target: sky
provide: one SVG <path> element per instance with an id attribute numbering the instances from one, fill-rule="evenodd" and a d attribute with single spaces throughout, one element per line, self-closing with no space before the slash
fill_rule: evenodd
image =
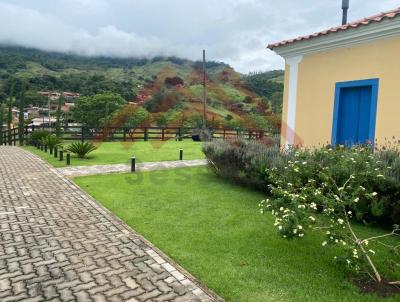
<path id="1" fill-rule="evenodd" d="M 134 57 L 177 56 L 200 61 L 203 49 L 207 50 L 207 59 L 226 62 L 240 72 L 264 71 L 283 68 L 284 60 L 265 47 L 269 43 L 308 34 L 337 25 L 341 22 L 341 0 L 148 0 L 0 0 L 0 43 L 38 48 L 44 50 L 67 52 L 88 56 Z M 400 6 L 400 0 L 350 0 L 349 22 Z"/>

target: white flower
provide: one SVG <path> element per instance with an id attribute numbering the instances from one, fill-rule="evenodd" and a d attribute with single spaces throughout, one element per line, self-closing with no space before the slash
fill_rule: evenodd
<path id="1" fill-rule="evenodd" d="M 279 225 L 278 228 L 280 230 L 282 230 L 283 227 L 281 226 L 283 225 Z"/>
<path id="2" fill-rule="evenodd" d="M 369 242 L 368 241 L 368 240 L 365 240 L 364 243 L 367 247 Z"/>
<path id="3" fill-rule="evenodd" d="M 329 231 L 327 231 L 326 234 L 329 235 L 332 233 Z"/>
<path id="4" fill-rule="evenodd" d="M 315 218 L 312 216 L 311 216 L 308 218 L 312 221 L 315 221 Z"/>
<path id="5" fill-rule="evenodd" d="M 293 234 L 297 234 L 297 229 L 294 229 L 293 232 Z"/>
<path id="6" fill-rule="evenodd" d="M 324 241 L 322 244 L 322 246 L 326 246 L 327 245 L 327 241 Z"/>
<path id="7" fill-rule="evenodd" d="M 302 237 L 305 235 L 302 233 L 301 233 L 297 236 Z"/>
<path id="8" fill-rule="evenodd" d="M 298 225 L 298 229 L 300 229 L 300 230 L 304 228 L 300 225 Z"/>
<path id="9" fill-rule="evenodd" d="M 284 211 L 284 208 L 282 207 L 281 206 L 279 210 L 281 211 Z"/>
<path id="10" fill-rule="evenodd" d="M 352 215 L 352 211 L 348 211 L 348 214 L 351 215 Z"/>
<path id="11" fill-rule="evenodd" d="M 356 203 L 360 200 L 359 199 L 358 197 L 354 199 L 355 204 Z"/>
<path id="12" fill-rule="evenodd" d="M 379 194 L 377 192 L 373 192 L 372 195 L 373 196 L 377 196 Z"/>
<path id="13" fill-rule="evenodd" d="M 339 218 L 338 221 L 339 224 L 343 224 L 344 222 L 344 220 Z"/>
<path id="14" fill-rule="evenodd" d="M 384 178 L 384 175 L 380 174 L 378 175 L 377 176 L 377 177 Z"/>

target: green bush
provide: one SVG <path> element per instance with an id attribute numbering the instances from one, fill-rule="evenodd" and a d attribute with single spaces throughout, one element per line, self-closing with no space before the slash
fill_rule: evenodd
<path id="1" fill-rule="evenodd" d="M 28 139 L 28 143 L 32 145 L 36 145 L 37 144 L 42 143 L 42 140 L 47 137 L 51 135 L 51 133 L 47 131 L 41 130 L 43 131 L 35 131 L 31 133 L 30 134 Z"/>
<path id="2" fill-rule="evenodd" d="M 62 141 L 61 140 L 60 138 L 53 134 L 49 135 L 42 137 L 41 142 L 43 145 L 47 145 L 48 147 L 53 148 L 56 146 L 60 145 Z"/>
<path id="3" fill-rule="evenodd" d="M 203 145 L 203 151 L 207 158 L 210 168 L 219 176 L 230 179 L 236 182 L 255 187 L 262 190 L 268 190 L 265 183 L 268 178 L 268 171 L 273 167 L 278 166 L 283 168 L 287 160 L 281 153 L 276 138 L 262 142 L 258 141 L 228 140 L 217 140 Z"/>
<path id="4" fill-rule="evenodd" d="M 88 154 L 97 149 L 98 148 L 91 143 L 87 142 L 76 142 L 78 143 L 73 143 L 66 148 L 66 150 L 77 155 L 78 158 L 83 158 L 87 157 Z"/>
<path id="5" fill-rule="evenodd" d="M 370 192 L 377 192 L 379 198 L 375 200 L 367 199 L 359 201 L 356 209 L 350 209 L 355 213 L 354 218 L 364 223 L 381 225 L 387 227 L 400 223 L 400 153 L 394 149 L 373 152 L 369 147 L 341 148 L 324 148 L 313 150 L 297 150 L 293 149 L 283 152 L 277 144 L 235 140 L 236 141 L 217 141 L 203 145 L 203 150 L 209 163 L 209 167 L 218 175 L 246 185 L 252 186 L 271 194 L 271 186 L 280 185 L 284 191 L 290 183 L 291 189 L 300 189 L 305 187 L 310 179 L 316 180 L 318 185 L 326 181 L 317 177 L 321 169 L 328 169 L 335 183 L 342 184 L 356 171 L 360 178 L 360 185 Z M 282 177 L 282 184 L 276 184 L 276 173 Z M 376 169 L 381 170 L 384 177 L 376 177 L 375 173 Z M 299 165 L 298 172 L 288 168 L 292 165 Z"/>

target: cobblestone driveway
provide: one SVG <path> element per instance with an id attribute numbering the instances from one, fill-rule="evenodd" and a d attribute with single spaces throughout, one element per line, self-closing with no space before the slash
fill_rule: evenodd
<path id="1" fill-rule="evenodd" d="M 194 283 L 189 276 L 175 265 L 165 260 L 164 256 L 138 235 L 101 207 L 86 194 L 55 169 L 50 167 L 36 156 L 19 148 L 0 146 L 0 301 L 157 301 L 216 301 L 212 297 Z"/>

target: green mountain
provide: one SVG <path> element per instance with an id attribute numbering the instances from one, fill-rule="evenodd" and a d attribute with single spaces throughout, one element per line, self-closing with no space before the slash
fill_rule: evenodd
<path id="1" fill-rule="evenodd" d="M 129 59 L 98 57 L 93 58 L 17 47 L 10 47 L 2 46 L 0 50 L 0 85 L 10 77 L 24 78 L 29 84 L 31 95 L 35 95 L 38 91 L 62 91 L 77 92 L 84 96 L 107 92 L 119 93 L 126 101 L 133 102 L 153 113 L 160 113 L 174 111 L 178 111 L 190 114 L 200 114 L 202 110 L 203 88 L 202 63 L 174 57 L 159 57 L 151 59 Z M 265 127 L 275 112 L 279 115 L 283 87 L 282 83 L 283 71 L 251 74 L 246 76 L 238 73 L 228 65 L 220 62 L 207 62 L 207 111 L 209 120 L 226 122 L 233 121 L 251 122 L 257 124 L 252 126 Z"/>

